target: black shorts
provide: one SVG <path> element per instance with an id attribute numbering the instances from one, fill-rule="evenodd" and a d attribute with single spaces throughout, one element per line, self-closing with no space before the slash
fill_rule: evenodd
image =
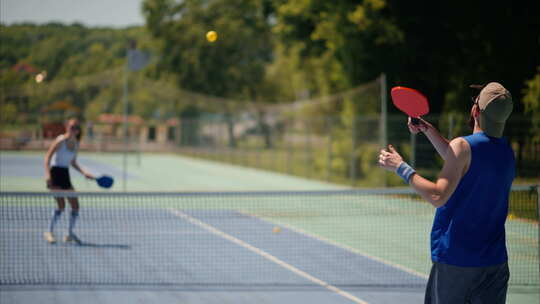
<path id="1" fill-rule="evenodd" d="M 430 274 L 426 291 L 425 304 L 443 304 L 466 303 L 479 303 L 502 304 L 506 303 L 506 297 L 508 286 L 508 282 L 510 274 L 507 263 L 492 266 L 482 267 L 461 267 L 434 262 Z"/>
<path id="2" fill-rule="evenodd" d="M 50 188 L 55 188 L 65 190 L 69 190 L 73 189 L 71 182 L 68 168 L 58 167 L 52 167 L 50 170 L 51 179 Z"/>

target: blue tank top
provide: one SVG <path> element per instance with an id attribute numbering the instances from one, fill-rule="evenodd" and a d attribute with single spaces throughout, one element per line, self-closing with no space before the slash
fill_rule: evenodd
<path id="1" fill-rule="evenodd" d="M 504 226 L 508 211 L 508 202 L 512 182 L 515 176 L 515 161 L 513 152 L 507 140 L 503 138 L 488 137 L 485 133 L 481 132 L 463 138 L 469 143 L 471 151 L 471 159 L 469 169 L 460 181 L 456 189 L 444 206 L 437 208 L 431 234 L 431 253 L 433 261 L 441 263 L 464 267 L 482 267 L 500 264 L 507 261 L 507 253 L 505 241 L 505 230 Z"/>

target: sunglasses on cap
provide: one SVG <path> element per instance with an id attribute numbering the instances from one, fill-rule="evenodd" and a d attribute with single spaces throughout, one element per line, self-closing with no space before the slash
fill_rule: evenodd
<path id="1" fill-rule="evenodd" d="M 472 99 L 473 104 L 477 104 L 478 103 L 478 99 L 479 95 L 482 90 L 486 85 L 486 84 L 482 85 L 469 85 L 469 89 L 470 88 L 474 90 L 474 93 L 471 97 L 471 101 Z"/>

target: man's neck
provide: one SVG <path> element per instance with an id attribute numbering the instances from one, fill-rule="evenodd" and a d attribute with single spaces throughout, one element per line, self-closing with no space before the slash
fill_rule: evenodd
<path id="1" fill-rule="evenodd" d="M 476 133 L 484 132 L 480 127 L 477 122 L 476 124 L 475 122 L 474 130 L 473 128 L 473 134 Z"/>

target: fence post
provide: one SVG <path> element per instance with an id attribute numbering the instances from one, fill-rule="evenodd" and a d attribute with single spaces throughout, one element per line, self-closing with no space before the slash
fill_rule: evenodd
<path id="1" fill-rule="evenodd" d="M 124 69 L 123 99 L 123 138 L 124 146 L 122 152 L 122 189 L 124 192 L 127 191 L 127 158 L 129 139 L 128 140 L 129 132 L 128 126 L 129 104 L 128 96 L 129 92 L 129 48 L 126 53 L 126 61 Z"/>
<path id="2" fill-rule="evenodd" d="M 289 138 L 288 139 L 286 134 L 284 137 L 286 142 L 287 148 L 287 170 L 288 174 L 293 175 L 294 175 L 294 170 L 293 166 L 294 160 L 293 162 L 294 153 L 293 148 L 294 150 L 294 137 L 289 136 Z M 289 122 L 289 128 L 293 131 L 289 133 L 295 134 L 294 133 L 294 121 L 292 117 Z"/>
<path id="3" fill-rule="evenodd" d="M 136 148 L 137 162 L 137 166 L 140 167 L 141 167 L 141 148 L 142 150 L 141 144 L 139 138 L 136 138 Z"/>
<path id="4" fill-rule="evenodd" d="M 326 180 L 329 181 L 331 180 L 331 176 L 332 160 L 333 157 L 332 152 L 333 137 L 332 130 L 332 119 L 331 117 L 327 117 L 327 130 L 328 134 L 327 153 L 326 176 Z"/>
<path id="5" fill-rule="evenodd" d="M 356 157 L 355 153 L 356 143 L 356 136 L 357 138 L 356 131 L 357 118 L 356 114 L 354 114 L 352 124 L 351 137 L 352 135 L 351 142 L 351 150 L 350 165 L 349 163 L 350 169 L 350 181 L 352 186 L 356 185 L 355 184 L 356 178 Z"/>
<path id="6" fill-rule="evenodd" d="M 311 138 L 311 134 L 309 126 L 309 122 L 308 120 L 304 120 L 304 129 L 306 133 L 305 136 L 305 156 L 304 154 L 305 160 L 305 173 L 306 177 L 311 178 L 312 176 L 313 163 L 312 162 L 312 151 Z"/>

